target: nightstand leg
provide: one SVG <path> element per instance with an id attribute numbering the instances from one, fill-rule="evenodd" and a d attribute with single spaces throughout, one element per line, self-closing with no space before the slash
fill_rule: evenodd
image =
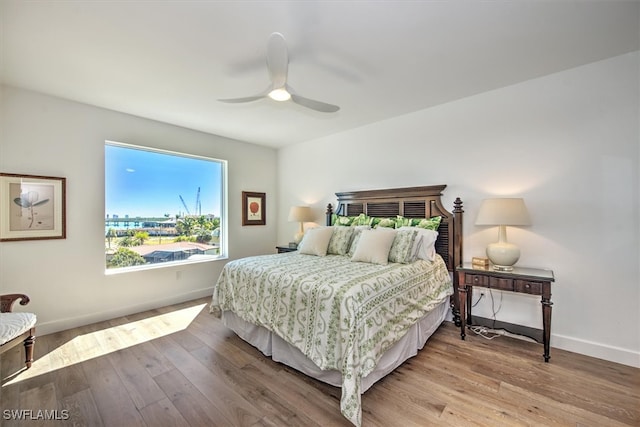
<path id="1" fill-rule="evenodd" d="M 467 288 L 463 285 L 459 287 L 458 294 L 459 298 L 460 312 L 461 339 L 464 340 L 466 335 L 466 325 L 467 313 L 466 315 L 467 307 Z"/>
<path id="2" fill-rule="evenodd" d="M 473 325 L 472 312 L 473 303 L 472 302 L 473 287 L 471 286 L 467 286 L 467 292 L 466 296 L 467 304 L 466 302 L 467 312 L 467 317 L 466 321 L 468 325 Z"/>
<path id="3" fill-rule="evenodd" d="M 550 358 L 550 338 L 551 322 L 552 306 L 553 304 L 550 300 L 551 295 L 550 290 L 550 283 L 543 283 L 543 293 L 541 302 L 542 306 L 543 322 L 543 330 L 544 352 L 544 356 L 545 362 L 548 362 Z"/>

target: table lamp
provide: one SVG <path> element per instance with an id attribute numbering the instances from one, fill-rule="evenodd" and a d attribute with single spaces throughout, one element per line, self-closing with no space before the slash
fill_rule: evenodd
<path id="1" fill-rule="evenodd" d="M 515 245 L 507 242 L 506 226 L 522 226 L 531 225 L 529 214 L 522 198 L 494 198 L 483 200 L 479 210 L 475 224 L 488 226 L 493 225 L 499 225 L 499 231 L 498 242 L 489 244 L 486 249 L 486 255 L 493 264 L 493 269 L 501 271 L 509 271 L 513 270 L 513 266 L 518 260 L 520 256 L 520 249 Z"/>
<path id="2" fill-rule="evenodd" d="M 296 244 L 300 243 L 304 234 L 304 222 L 308 222 L 313 220 L 313 216 L 310 207 L 306 206 L 294 206 L 290 208 L 288 219 L 289 222 L 300 222 L 300 228 L 298 232 L 294 235 L 294 241 Z"/>

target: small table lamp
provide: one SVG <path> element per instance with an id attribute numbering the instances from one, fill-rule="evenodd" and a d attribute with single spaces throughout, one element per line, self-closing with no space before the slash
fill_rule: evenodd
<path id="1" fill-rule="evenodd" d="M 524 226 L 532 224 L 526 207 L 522 198 L 497 198 L 483 200 L 475 224 L 478 225 L 499 225 L 499 231 L 498 242 L 489 244 L 486 249 L 487 256 L 492 263 L 495 270 L 510 271 L 513 269 L 513 265 L 517 262 L 520 256 L 520 249 L 515 245 L 507 242 L 506 226 Z"/>
<path id="2" fill-rule="evenodd" d="M 294 240 L 296 244 L 300 243 L 304 234 L 304 230 L 303 223 L 308 222 L 313 220 L 313 216 L 310 207 L 306 206 L 295 206 L 290 208 L 288 219 L 289 222 L 300 222 L 300 227 L 299 231 L 294 236 Z"/>

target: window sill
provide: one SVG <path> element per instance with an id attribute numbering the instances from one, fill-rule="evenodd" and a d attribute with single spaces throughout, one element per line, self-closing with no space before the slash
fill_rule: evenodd
<path id="1" fill-rule="evenodd" d="M 163 268 L 181 268 L 186 265 L 205 263 L 228 260 L 228 256 L 213 256 L 199 257 L 198 259 L 177 261 L 171 262 L 148 264 L 136 266 L 116 268 L 109 269 L 105 269 L 105 275 L 112 275 L 158 269 Z"/>

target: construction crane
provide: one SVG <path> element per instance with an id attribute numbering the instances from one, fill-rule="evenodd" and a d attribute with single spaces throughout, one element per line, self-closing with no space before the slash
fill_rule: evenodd
<path id="1" fill-rule="evenodd" d="M 200 187 L 198 187 L 196 201 L 195 211 L 197 215 L 202 216 L 201 211 L 200 192 Z"/>
<path id="2" fill-rule="evenodd" d="M 191 214 L 188 207 L 187 206 L 182 196 L 180 194 L 179 197 L 187 213 L 187 215 L 191 215 Z"/>
<path id="3" fill-rule="evenodd" d="M 198 187 L 197 192 L 195 206 L 194 214 L 200 216 L 202 215 L 201 212 L 200 189 L 201 191 L 200 187 Z M 179 195 L 180 201 L 181 199 L 182 204 L 186 211 L 187 215 L 191 215 L 191 213 L 184 199 L 181 195 Z"/>

